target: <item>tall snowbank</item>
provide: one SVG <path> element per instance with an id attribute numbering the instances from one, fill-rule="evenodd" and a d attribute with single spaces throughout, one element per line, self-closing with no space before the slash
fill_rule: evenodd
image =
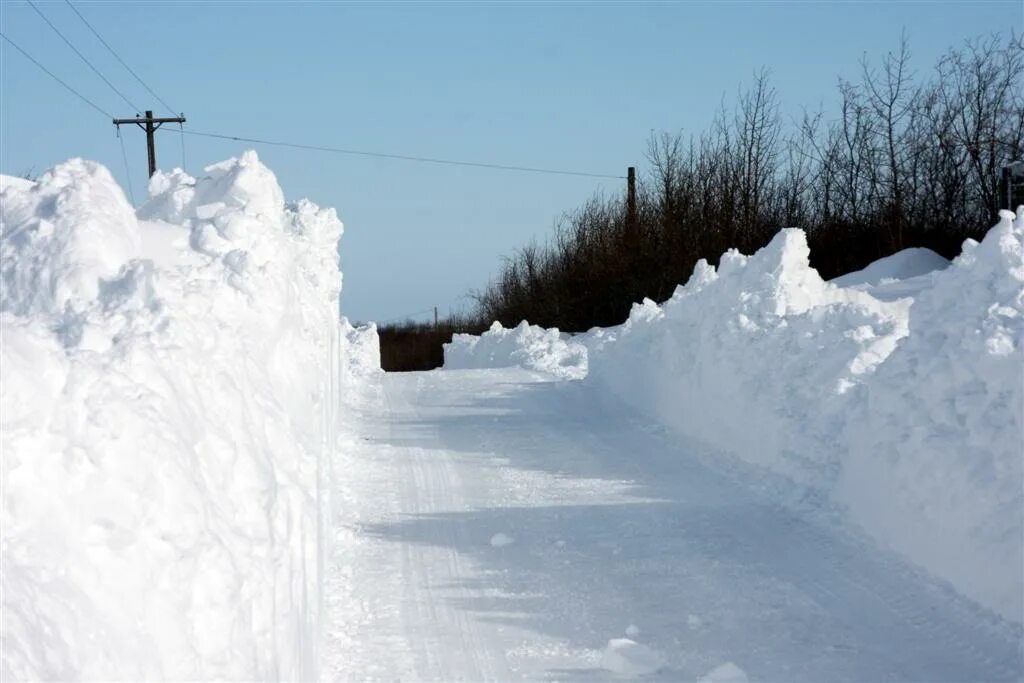
<path id="1" fill-rule="evenodd" d="M 865 529 L 957 586 L 964 594 L 1018 622 L 1024 621 L 1024 342 L 1024 211 L 1015 221 L 1012 212 L 1003 211 L 999 225 L 992 228 L 980 244 L 968 239 L 960 256 L 915 298 L 909 317 L 909 334 L 880 367 L 852 407 L 843 442 L 850 445 L 836 496 Z"/>
<path id="2" fill-rule="evenodd" d="M 1021 471 L 1024 443 L 1024 220 L 1007 212 L 979 246 L 971 242 L 949 269 L 929 274 L 931 286 L 913 299 L 881 301 L 862 291 L 825 283 L 809 265 L 807 243 L 801 230 L 784 230 L 766 247 L 748 258 L 733 250 L 723 255 L 718 270 L 701 261 L 690 280 L 661 307 L 648 300 L 635 306 L 628 321 L 617 329 L 589 336 L 589 387 L 618 396 L 674 430 L 819 490 L 848 509 L 851 518 L 880 540 L 949 582 L 964 594 L 1009 619 L 1021 623 L 1024 478 Z"/>
<path id="3" fill-rule="evenodd" d="M 637 305 L 615 339 L 591 350 L 589 383 L 609 389 L 653 417 L 681 431 L 807 484 L 823 485 L 838 473 L 833 445 L 840 436 L 848 392 L 865 379 L 905 333 L 907 302 L 881 303 L 866 293 L 829 286 L 808 264 L 809 251 L 803 232 L 791 229 L 780 232 L 770 244 L 750 258 L 731 250 L 722 256 L 718 271 L 701 260 L 690 279 L 661 307 L 649 300 Z"/>
<path id="4" fill-rule="evenodd" d="M 18 679 L 308 679 L 314 676 L 318 635 L 321 523 L 318 486 L 335 441 L 342 343 L 339 324 L 337 244 L 343 229 L 334 212 L 303 201 L 286 205 L 274 175 L 251 153 L 211 166 L 198 181 L 178 171 L 153 177 L 150 200 L 136 214 L 105 167 L 75 159 L 51 169 L 34 183 L 2 184 L 0 328 L 3 561 L 3 677 Z"/>
<path id="5" fill-rule="evenodd" d="M 489 330 L 482 335 L 458 334 L 453 335 L 452 342 L 444 345 L 444 369 L 454 369 L 520 367 L 550 374 L 560 378 L 579 379 L 587 374 L 587 350 L 584 345 L 555 329 L 546 329 L 523 322 L 515 328 L 506 329 L 496 320 Z"/>

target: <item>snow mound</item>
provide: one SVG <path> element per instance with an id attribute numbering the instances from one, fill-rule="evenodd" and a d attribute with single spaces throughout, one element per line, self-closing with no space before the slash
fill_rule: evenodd
<path id="1" fill-rule="evenodd" d="M 444 345 L 444 369 L 456 369 L 521 367 L 550 374 L 564 379 L 580 379 L 587 373 L 587 347 L 555 329 L 547 329 L 530 325 L 525 321 L 513 329 L 504 329 L 497 320 L 488 331 L 481 335 L 456 334 L 450 343 Z"/>
<path id="2" fill-rule="evenodd" d="M 698 683 L 748 683 L 749 679 L 744 670 L 730 661 L 716 667 L 699 679 Z"/>
<path id="3" fill-rule="evenodd" d="M 661 306 L 648 300 L 636 305 L 623 326 L 585 335 L 589 366 L 585 387 L 618 397 L 670 429 L 799 482 L 839 504 L 873 536 L 950 583 L 962 593 L 1011 621 L 1023 622 L 1024 475 L 1021 468 L 1024 425 L 1024 218 L 1007 212 L 979 245 L 968 240 L 961 256 L 948 268 L 899 282 L 913 282 L 914 298 L 877 297 L 861 289 L 824 282 L 809 265 L 807 243 L 801 230 L 784 230 L 750 258 L 732 250 L 722 256 L 718 270 L 701 261 L 689 281 Z M 930 260 L 917 253 L 904 259 L 901 275 Z"/>
<path id="4" fill-rule="evenodd" d="M 504 533 L 499 532 L 492 536 L 489 542 L 492 547 L 501 548 L 512 544 L 515 542 L 512 537 Z"/>
<path id="5" fill-rule="evenodd" d="M 615 339 L 591 349 L 588 385 L 618 395 L 669 427 L 805 483 L 821 484 L 835 477 L 839 466 L 832 447 L 840 433 L 848 391 L 864 382 L 906 333 L 907 301 L 881 302 L 864 293 L 827 284 L 809 265 L 809 250 L 802 230 L 782 230 L 767 246 L 749 258 L 732 250 L 723 255 L 717 271 L 703 260 L 697 264 L 693 275 L 662 307 L 649 300 L 635 306 L 628 320 L 616 333 Z"/>
<path id="6" fill-rule="evenodd" d="M 662 657 L 652 649 L 627 638 L 618 638 L 609 641 L 603 653 L 600 664 L 601 668 L 620 675 L 643 675 L 653 673 L 664 667 L 665 663 Z"/>
<path id="7" fill-rule="evenodd" d="M 340 359 L 343 382 L 354 387 L 365 386 L 366 380 L 382 375 L 379 338 L 376 325 L 372 323 L 358 327 L 354 326 L 343 316 L 340 321 L 340 330 L 341 348 Z"/>
<path id="8" fill-rule="evenodd" d="M 153 176 L 147 203 L 136 214 L 106 168 L 77 158 L 57 166 L 33 182 L 0 182 L 0 322 L 4 339 L 0 349 L 0 444 L 4 493 L 0 512 L 4 538 L 2 675 L 14 679 L 310 679 L 316 676 L 322 514 L 317 498 L 336 435 L 340 356 L 362 342 L 342 344 L 338 313 L 340 282 L 336 248 L 343 228 L 334 212 L 303 201 L 286 205 L 276 179 L 252 152 L 207 168 L 205 178 L 193 179 L 179 171 Z M 349 366 L 370 361 L 348 357 Z"/>
<path id="9" fill-rule="evenodd" d="M 888 280 L 903 280 L 916 277 L 947 268 L 951 262 L 929 249 L 925 248 L 909 248 L 877 260 L 863 269 L 834 278 L 830 282 L 836 286 L 849 287 L 866 285 L 877 286 Z"/>

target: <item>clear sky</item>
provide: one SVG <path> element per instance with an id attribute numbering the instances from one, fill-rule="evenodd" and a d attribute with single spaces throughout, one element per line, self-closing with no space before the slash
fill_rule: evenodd
<path id="1" fill-rule="evenodd" d="M 645 143 L 652 130 L 702 131 L 719 103 L 762 66 L 768 66 L 787 115 L 834 101 L 837 76 L 856 77 L 860 55 L 877 56 L 896 46 L 901 30 L 907 30 L 917 72 L 928 72 L 941 52 L 971 36 L 1024 29 L 1023 1 L 881 2 L 474 3 L 80 2 L 75 5 L 134 70 L 196 130 L 335 147 L 615 174 L 637 164 L 643 173 Z M 460 168 L 328 154 L 190 137 L 186 139 L 186 170 L 197 175 L 205 165 L 253 147 L 277 175 L 289 199 L 305 197 L 337 209 L 347 228 L 342 243 L 344 312 L 354 320 L 383 320 L 438 305 L 442 313 L 467 304 L 466 293 L 485 284 L 506 255 L 532 238 L 545 239 L 559 213 L 575 207 L 596 191 L 623 192 L 623 181 Z M 0 173 L 38 172 L 68 157 L 81 156 L 102 161 L 125 184 L 126 172 L 111 122 L 60 87 L 5 43 L 0 43 Z M 92 73 L 24 1 L 0 0 L 1 31 L 110 114 L 129 117 L 136 113 Z M 134 104 L 160 112 L 161 106 L 114 60 L 63 1 L 36 1 L 44 13 Z M 145 193 L 145 144 L 141 130 L 124 129 L 136 200 Z M 178 135 L 158 136 L 158 165 L 165 169 L 183 163 Z"/>

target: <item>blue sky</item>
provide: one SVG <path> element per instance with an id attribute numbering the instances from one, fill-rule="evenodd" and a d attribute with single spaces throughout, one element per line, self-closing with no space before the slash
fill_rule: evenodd
<path id="1" fill-rule="evenodd" d="M 652 130 L 702 131 L 724 96 L 729 97 L 762 66 L 769 67 L 786 115 L 834 102 L 836 77 L 855 77 L 861 55 L 882 56 L 907 30 L 917 72 L 926 74 L 943 51 L 971 36 L 1024 29 L 1024 2 L 874 2 L 483 3 L 83 2 L 76 7 L 164 100 L 185 113 L 193 130 L 393 153 L 616 174 L 635 164 L 643 171 L 645 142 Z M 549 235 L 556 218 L 596 192 L 621 192 L 620 181 L 439 166 L 250 145 L 276 173 L 288 198 L 306 197 L 337 209 L 347 228 L 342 244 L 344 312 L 355 320 L 382 320 L 437 306 L 442 312 L 468 305 L 467 292 L 482 287 L 514 248 Z M 42 170 L 70 156 L 86 156 L 108 165 L 123 184 L 126 173 L 112 125 L 5 44 L 0 45 L 0 173 Z M 0 4 L 1 30 L 55 73 L 106 110 L 121 117 L 135 113 L 75 56 L 25 2 L 4 0 Z M 159 104 L 114 60 L 62 0 L 36 4 L 112 82 L 140 107 L 160 110 Z M 193 137 L 186 139 L 186 168 L 195 175 L 203 165 L 240 153 L 242 143 Z M 141 131 L 125 129 L 131 177 L 137 200 L 145 187 L 145 146 Z M 182 164 L 178 136 L 158 137 L 158 165 L 165 168 Z"/>

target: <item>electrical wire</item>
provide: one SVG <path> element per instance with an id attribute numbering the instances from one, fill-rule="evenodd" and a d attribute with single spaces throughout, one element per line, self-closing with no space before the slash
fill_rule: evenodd
<path id="1" fill-rule="evenodd" d="M 32 0 L 27 0 L 28 3 L 35 11 L 50 27 L 76 54 L 81 60 L 113 90 L 123 100 L 136 112 L 142 111 L 135 105 L 102 74 L 69 40 L 41 11 Z"/>
<path id="2" fill-rule="evenodd" d="M 112 115 L 94 103 L 65 82 L 44 66 L 4 34 L 0 32 L 0 36 L 30 61 L 65 88 L 88 105 L 102 114 L 109 119 L 113 119 Z"/>
<path id="3" fill-rule="evenodd" d="M 118 54 L 69 0 L 65 0 L 66 3 L 97 38 L 117 60 L 142 86 L 170 112 L 176 114 L 178 111 L 173 108 L 150 87 Z"/>
<path id="4" fill-rule="evenodd" d="M 489 163 L 386 153 L 277 141 L 191 130 L 187 131 L 175 131 L 171 129 L 161 129 L 167 132 L 244 142 L 340 154 L 457 166 L 461 166 L 523 172 L 614 179 L 624 179 L 626 176 L 595 173 Z"/>

